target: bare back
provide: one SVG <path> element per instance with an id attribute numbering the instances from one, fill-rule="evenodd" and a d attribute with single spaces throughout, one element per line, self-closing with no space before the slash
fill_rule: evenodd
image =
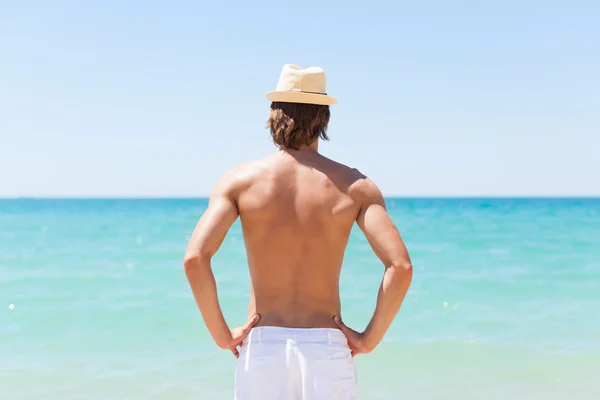
<path id="1" fill-rule="evenodd" d="M 208 329 L 216 343 L 238 355 L 236 348 L 254 324 L 304 328 L 328 327 L 341 329 L 348 339 L 352 354 L 369 352 L 380 342 L 402 304 L 412 278 L 412 266 L 408 252 L 398 230 L 387 213 L 383 196 L 375 184 L 356 170 L 334 162 L 318 154 L 315 147 L 311 150 L 283 150 L 270 157 L 234 168 L 221 178 L 212 192 L 208 207 L 198 222 L 186 249 L 184 265 L 195 299 Z M 340 318 L 339 279 L 344 253 L 352 227 L 355 221 L 384 267 L 384 272 L 373 317 L 362 334 L 347 327 Z M 229 229 L 239 216 L 241 220 L 248 257 L 251 282 L 251 296 L 248 322 L 242 327 L 229 329 L 219 305 L 216 285 L 210 261 L 221 245 Z"/>
<path id="2" fill-rule="evenodd" d="M 237 206 L 241 220 L 248 257 L 251 280 L 251 297 L 248 314 L 261 314 L 260 325 L 271 325 L 287 327 L 335 327 L 332 316 L 340 314 L 339 279 L 344 254 L 352 226 L 360 211 L 360 201 L 352 197 L 352 186 L 366 178 L 357 171 L 330 160 L 314 152 L 279 152 L 273 156 L 249 164 L 238 170 L 232 178 L 243 181 L 243 188 L 237 196 Z"/>

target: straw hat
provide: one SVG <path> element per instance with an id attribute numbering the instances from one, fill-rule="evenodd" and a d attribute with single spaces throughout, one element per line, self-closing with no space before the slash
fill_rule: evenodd
<path id="1" fill-rule="evenodd" d="M 285 102 L 324 105 L 329 105 L 336 104 L 338 100 L 326 94 L 326 78 L 323 69 L 316 67 L 311 67 L 306 69 L 302 69 L 296 65 L 286 64 L 283 68 L 275 91 L 271 91 L 266 93 L 265 97 L 272 102 Z"/>

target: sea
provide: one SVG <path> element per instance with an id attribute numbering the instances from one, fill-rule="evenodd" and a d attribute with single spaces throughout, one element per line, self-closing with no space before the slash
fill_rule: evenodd
<path id="1" fill-rule="evenodd" d="M 388 211 L 402 233 L 413 261 L 414 279 L 403 306 L 381 345 L 373 353 L 356 357 L 359 399 L 425 400 L 442 399 L 472 400 L 479 399 L 600 400 L 600 199 L 588 198 L 484 198 L 387 198 Z M 195 304 L 181 264 L 185 248 L 195 224 L 208 205 L 205 199 L 0 199 L 0 400 L 140 399 L 167 400 L 190 399 L 233 399 L 235 359 L 229 351 L 220 350 L 211 340 Z M 346 253 L 341 278 L 341 298 L 346 323 L 358 330 L 364 329 L 372 314 L 383 268 L 359 230 L 353 229 Z M 222 308 L 230 326 L 245 323 L 249 290 L 249 277 L 239 220 L 233 225 L 213 263 Z"/>

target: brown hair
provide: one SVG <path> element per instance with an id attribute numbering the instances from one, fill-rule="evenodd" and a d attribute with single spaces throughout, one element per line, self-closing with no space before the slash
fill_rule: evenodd
<path id="1" fill-rule="evenodd" d="M 303 104 L 297 103 L 273 102 L 271 105 L 271 110 L 267 125 L 270 130 L 273 141 L 276 145 L 280 145 L 288 148 L 297 150 L 303 145 L 310 145 L 320 137 L 325 140 L 329 140 L 326 132 L 330 116 L 329 106 L 323 105 Z"/>

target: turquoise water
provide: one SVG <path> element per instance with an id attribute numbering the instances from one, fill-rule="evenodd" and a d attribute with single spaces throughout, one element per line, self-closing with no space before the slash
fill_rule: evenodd
<path id="1" fill-rule="evenodd" d="M 357 357 L 361 399 L 600 399 L 600 199 L 387 199 L 390 212 L 404 235 L 414 263 L 414 280 L 404 306 L 382 345 L 373 354 Z M 32 200 L 0 200 L 0 400 L 35 399 L 233 399 L 234 357 L 216 348 L 204 327 L 183 273 L 182 256 L 190 233 L 207 204 L 205 200 Z M 358 230 L 353 231 L 342 272 L 342 299 L 346 322 L 359 330 L 369 321 L 383 270 Z M 249 282 L 239 222 L 235 223 L 213 263 L 224 313 L 231 325 L 245 321 Z"/>

